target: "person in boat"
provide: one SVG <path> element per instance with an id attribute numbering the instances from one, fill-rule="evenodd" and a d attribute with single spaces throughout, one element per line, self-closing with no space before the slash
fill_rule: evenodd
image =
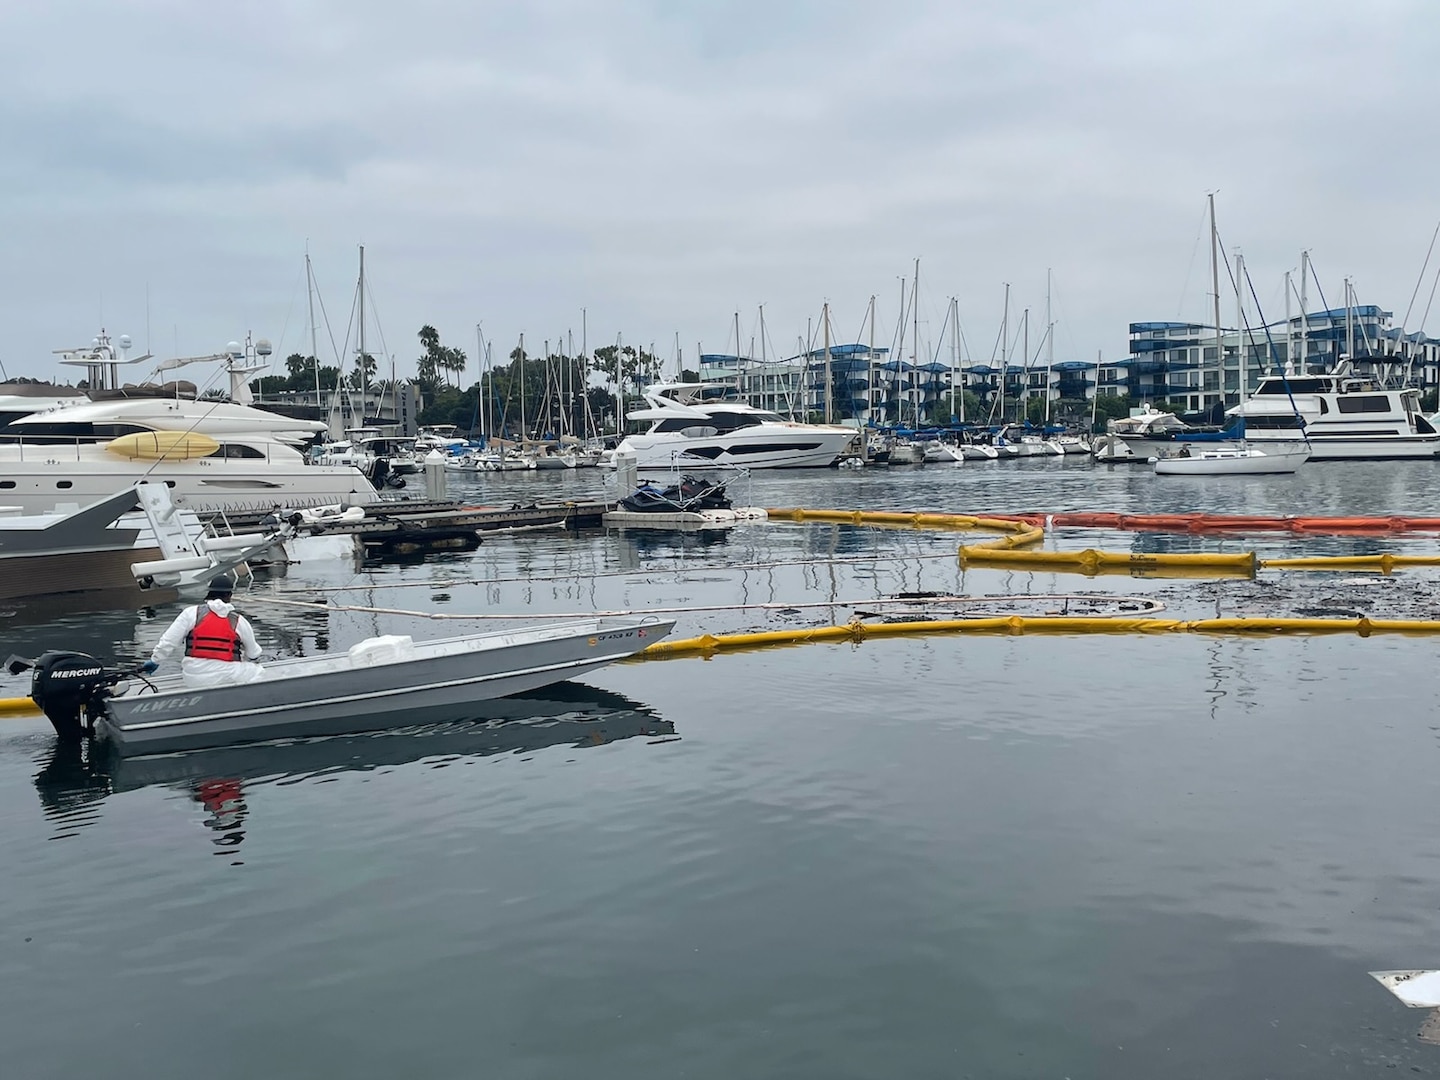
<path id="1" fill-rule="evenodd" d="M 160 662 L 183 650 L 182 675 L 186 685 L 195 688 L 247 683 L 263 678 L 264 669 L 255 662 L 262 655 L 251 625 L 230 603 L 235 580 L 229 573 L 212 578 L 204 603 L 185 608 L 176 618 L 158 642 L 143 669 L 148 673 L 157 670 Z"/>

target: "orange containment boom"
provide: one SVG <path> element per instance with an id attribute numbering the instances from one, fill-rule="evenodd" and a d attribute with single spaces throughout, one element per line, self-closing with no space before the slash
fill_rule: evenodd
<path id="1" fill-rule="evenodd" d="M 1052 513 L 988 514 L 991 519 L 1008 520 L 1041 526 L 1108 528 L 1124 531 L 1150 531 L 1200 533 L 1213 532 L 1277 532 L 1328 534 L 1369 534 L 1390 535 L 1408 532 L 1440 532 L 1440 518 L 1415 516 L 1315 517 L 1288 516 L 1274 517 L 1197 513 L 1159 514 L 1132 514 L 1109 512 L 1072 511 Z"/>

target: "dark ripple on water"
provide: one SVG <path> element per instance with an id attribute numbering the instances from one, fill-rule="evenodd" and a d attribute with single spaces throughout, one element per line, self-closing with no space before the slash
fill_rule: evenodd
<path id="1" fill-rule="evenodd" d="M 1433 962 L 1440 852 L 1430 821 L 1438 727 L 1413 689 L 1427 684 L 1434 648 L 1426 639 L 1041 638 L 890 640 L 616 668 L 462 722 L 401 733 L 305 741 L 119 763 L 57 755 L 42 725 L 9 721 L 0 738 L 0 861 L 8 887 L 0 962 L 7 1075 L 73 1075 L 121 1060 L 150 1076 L 555 1076 L 1332 1076 L 1436 1070 L 1435 1050 L 1412 1039 L 1416 1022 L 1363 972 Z M 474 555 L 397 568 L 301 567 L 271 588 L 411 582 L 365 593 L 365 602 L 461 611 L 576 610 L 584 605 L 817 600 L 930 587 L 1075 590 L 1077 580 L 1054 575 L 959 575 L 953 537 L 786 525 L 713 538 L 495 537 Z M 1431 468 L 1363 466 L 1305 470 L 1288 485 L 1163 486 L 1148 474 L 1065 463 L 752 479 L 749 502 L 956 510 L 1097 509 L 1315 513 L 1430 513 Z M 94 649 L 140 655 L 173 609 L 162 607 L 136 631 L 134 613 L 0 621 L 0 650 L 79 635 Z M 398 626 L 377 616 L 262 614 L 267 646 L 308 651 Z M 1082 584 L 1164 596 L 1171 605 L 1265 605 L 1278 585 L 1121 581 Z M 588 491 L 602 478 L 580 473 L 553 483 L 486 481 L 489 501 Z M 863 560 L 843 569 L 770 565 L 834 554 Z M 700 620 L 695 628 L 771 621 L 745 614 Z M 1084 543 L 1159 543 L 1100 531 Z M 1331 582 L 1336 600 L 1365 590 Z M 1426 551 L 1431 540 L 1381 542 Z"/>

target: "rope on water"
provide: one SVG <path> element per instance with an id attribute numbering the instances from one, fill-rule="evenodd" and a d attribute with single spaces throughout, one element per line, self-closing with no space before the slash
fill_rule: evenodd
<path id="1" fill-rule="evenodd" d="M 792 611 L 834 608 L 865 608 L 883 605 L 914 605 L 924 603 L 940 605 L 989 604 L 1014 604 L 1019 601 L 1074 602 L 1108 602 L 1125 609 L 1087 616 L 1094 618 L 1132 618 L 1152 615 L 1165 609 L 1164 603 L 1149 597 L 1096 594 L 1016 594 L 993 596 L 943 596 L 880 598 L 791 603 L 775 602 L 559 612 L 465 613 L 434 612 L 363 605 L 341 605 L 324 602 L 309 602 L 259 596 L 246 597 L 246 604 L 259 603 L 326 611 L 389 615 L 439 621 L 486 621 L 540 619 L 552 620 L 645 615 L 677 615 L 727 611 Z"/>
<path id="2" fill-rule="evenodd" d="M 662 573 L 683 576 L 690 574 L 712 574 L 728 571 L 762 571 L 795 567 L 856 565 L 872 566 L 878 563 L 929 560 L 955 561 L 954 551 L 936 553 L 880 555 L 851 558 L 788 560 L 765 563 L 735 564 L 715 563 L 654 567 L 587 573 L 586 578 L 632 578 L 650 574 Z M 280 591 L 281 596 L 407 588 L 446 589 L 464 585 L 489 585 L 513 583 L 573 582 L 576 576 L 574 572 L 568 574 L 462 578 L 433 581 L 409 581 L 349 584 L 337 586 L 326 586 Z M 257 598 L 247 594 L 245 601 Z"/>

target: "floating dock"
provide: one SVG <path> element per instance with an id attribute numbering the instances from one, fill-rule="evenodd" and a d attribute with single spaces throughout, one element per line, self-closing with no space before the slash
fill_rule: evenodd
<path id="1" fill-rule="evenodd" d="M 602 526 L 605 513 L 614 505 L 598 501 L 541 502 L 504 508 L 467 505 L 451 501 L 406 500 L 364 504 L 365 517 L 360 520 L 317 525 L 313 532 L 333 536 L 352 535 L 369 551 L 380 554 L 452 548 L 462 549 L 477 546 L 486 532 L 528 528 L 557 527 L 572 529 Z M 216 515 L 211 521 L 219 533 L 260 530 L 265 513 L 253 511 L 244 513 Z"/>
<path id="2" fill-rule="evenodd" d="M 669 512 L 637 512 L 620 509 L 607 511 L 603 516 L 603 523 L 606 527 L 668 529 L 706 529 L 727 528 L 743 522 L 766 521 L 768 516 L 765 508 L 753 507 Z"/>

